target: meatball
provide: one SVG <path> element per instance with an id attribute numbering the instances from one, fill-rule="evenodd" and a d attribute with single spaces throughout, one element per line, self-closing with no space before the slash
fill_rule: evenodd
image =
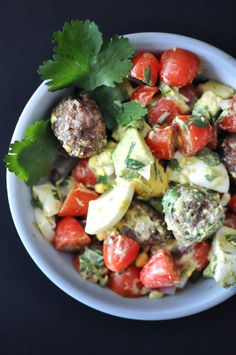
<path id="1" fill-rule="evenodd" d="M 55 135 L 62 144 L 68 154 L 74 157 L 85 158 L 90 157 L 101 152 L 106 144 L 106 132 L 100 111 L 95 102 L 87 96 L 82 97 L 84 98 L 78 99 L 68 98 L 59 103 L 59 105 L 52 111 L 51 121 L 52 129 Z"/>
<path id="2" fill-rule="evenodd" d="M 224 220 L 224 210 L 220 202 L 220 194 L 192 185 L 187 184 L 185 185 L 177 185 L 168 189 L 163 198 L 163 204 L 165 219 L 168 229 L 172 231 L 175 237 L 179 243 L 185 246 L 188 246 L 194 243 L 199 242 L 215 233 L 223 224 Z"/>
<path id="3" fill-rule="evenodd" d="M 159 213 L 157 212 L 145 202 L 138 200 L 134 200 L 131 205 L 124 217 L 119 223 L 117 227 L 121 233 L 132 238 L 138 242 L 142 244 L 150 245 L 166 243 L 173 238 L 172 234 L 168 231 L 165 222 Z"/>
<path id="4" fill-rule="evenodd" d="M 236 182 L 236 134 L 231 134 L 227 136 L 223 139 L 222 145 L 223 157 L 223 161 L 233 180 Z"/>

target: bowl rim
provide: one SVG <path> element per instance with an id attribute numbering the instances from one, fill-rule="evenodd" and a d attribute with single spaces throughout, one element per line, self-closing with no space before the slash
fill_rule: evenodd
<path id="1" fill-rule="evenodd" d="M 78 290 L 74 287 L 49 265 L 47 265 L 38 253 L 37 249 L 26 234 L 17 209 L 15 196 L 12 192 L 12 187 L 18 178 L 7 170 L 6 177 L 7 192 L 8 200 L 13 221 L 18 234 L 24 246 L 31 257 L 39 268 L 56 286 L 76 300 L 92 308 L 107 314 L 128 319 L 143 320 L 163 320 L 174 319 L 189 316 L 203 311 L 213 307 L 234 295 L 236 292 L 236 287 L 231 287 L 223 294 L 217 297 L 211 298 L 207 301 L 203 300 L 192 306 L 188 305 L 183 309 L 162 314 L 138 313 L 116 306 L 111 306 L 105 302 L 96 300 L 96 295 L 93 296 L 89 295 L 85 292 L 78 293 Z M 161 41 L 165 41 L 166 38 L 171 38 L 173 41 L 182 39 L 197 47 L 206 48 L 212 52 L 217 57 L 226 61 L 226 65 L 235 66 L 236 64 L 236 60 L 228 54 L 212 45 L 194 38 L 177 34 L 162 32 L 140 32 L 123 35 L 132 41 L 144 39 L 148 36 L 156 36 Z M 21 128 L 22 118 L 27 110 L 32 104 L 32 99 L 45 90 L 45 82 L 44 80 L 34 92 L 26 104 L 17 122 L 11 139 L 11 143 L 18 139 L 23 133 Z"/>

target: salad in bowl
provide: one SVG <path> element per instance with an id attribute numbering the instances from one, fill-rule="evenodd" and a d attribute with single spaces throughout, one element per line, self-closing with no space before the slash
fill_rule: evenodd
<path id="1" fill-rule="evenodd" d="M 12 143 L 5 161 L 7 168 L 30 187 L 35 225 L 43 236 L 59 254 L 69 256 L 71 266 L 78 274 L 78 278 L 110 289 L 118 295 L 129 298 L 147 297 L 161 301 L 163 296 L 180 294 L 189 283 L 195 283 L 204 278 L 211 278 L 222 288 L 228 288 L 236 284 L 236 198 L 234 190 L 236 175 L 236 99 L 235 88 L 208 75 L 205 70 L 205 63 L 195 52 L 178 46 L 149 48 L 135 48 L 129 39 L 121 36 L 107 38 L 102 35 L 94 22 L 77 20 L 65 24 L 63 30 L 54 34 L 55 45 L 53 58 L 43 63 L 38 69 L 50 92 L 61 90 L 48 115 L 28 126 L 22 139 Z"/>

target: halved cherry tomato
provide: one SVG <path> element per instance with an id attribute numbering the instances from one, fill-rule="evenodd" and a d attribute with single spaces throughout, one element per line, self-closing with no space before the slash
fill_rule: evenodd
<path id="1" fill-rule="evenodd" d="M 212 125 L 211 128 L 211 134 L 210 139 L 207 146 L 211 149 L 215 150 L 217 148 L 218 140 L 218 127 L 216 125 Z"/>
<path id="2" fill-rule="evenodd" d="M 173 159 L 175 147 L 176 146 L 175 127 L 173 126 L 167 126 L 165 127 L 154 127 L 151 131 L 150 130 L 145 138 L 146 142 L 153 154 L 156 158 L 161 159 L 169 160 Z"/>
<path id="3" fill-rule="evenodd" d="M 187 50 L 179 48 L 173 48 L 175 49 L 170 49 L 163 52 L 161 56 L 160 63 L 161 64 L 160 75 L 161 81 L 167 84 L 172 86 L 181 87 L 186 85 L 192 82 L 198 71 L 200 66 L 200 61 L 198 57 L 193 53 Z"/>
<path id="4" fill-rule="evenodd" d="M 72 263 L 75 269 L 79 272 L 80 270 L 80 264 L 79 255 L 77 254 L 75 255 L 73 255 L 72 259 Z"/>
<path id="5" fill-rule="evenodd" d="M 236 132 L 236 94 L 231 101 L 228 113 L 220 122 L 219 124 L 220 128 L 229 132 Z"/>
<path id="6" fill-rule="evenodd" d="M 129 297 L 134 298 L 143 296 L 145 292 L 143 291 L 144 287 L 140 280 L 140 269 L 133 265 L 128 267 L 125 271 L 121 273 L 111 272 L 110 275 L 108 286 L 116 293 L 124 297 Z"/>
<path id="7" fill-rule="evenodd" d="M 138 86 L 133 92 L 130 98 L 130 99 L 135 101 L 139 103 L 144 106 L 146 106 L 150 104 L 154 95 L 159 91 L 158 87 L 153 87 L 146 85 L 140 85 L 142 86 Z"/>
<path id="8" fill-rule="evenodd" d="M 235 212 L 236 212 L 236 195 L 232 195 L 230 200 L 228 204 L 228 207 Z"/>
<path id="9" fill-rule="evenodd" d="M 160 96 L 159 98 L 158 96 L 156 103 L 151 107 L 150 108 L 148 112 L 149 120 L 152 125 L 165 123 L 166 124 L 170 124 L 174 118 L 178 115 L 184 114 L 183 113 L 179 107 L 173 100 L 166 98 Z"/>
<path id="10" fill-rule="evenodd" d="M 225 215 L 225 218 L 224 225 L 234 229 L 236 229 L 236 214 L 232 212 L 227 211 Z"/>
<path id="11" fill-rule="evenodd" d="M 193 106 L 198 99 L 198 93 L 197 88 L 192 85 L 193 84 L 189 84 L 185 86 L 181 88 L 180 88 L 179 92 L 185 97 L 189 100 L 187 103 L 191 110 L 193 107 Z"/>
<path id="12" fill-rule="evenodd" d="M 211 129 L 210 125 L 200 128 L 191 123 L 189 116 L 186 115 L 182 116 L 178 116 L 173 122 L 177 128 L 178 134 L 178 148 L 184 156 L 190 156 L 195 154 L 202 149 L 207 145 L 210 139 L 211 133 Z"/>
<path id="13" fill-rule="evenodd" d="M 96 177 L 93 172 L 90 168 L 88 164 L 88 159 L 80 159 L 77 164 L 73 169 L 72 171 L 72 175 L 76 181 L 81 183 L 85 185 L 86 186 L 94 186 L 96 183 Z"/>
<path id="14" fill-rule="evenodd" d="M 153 289 L 172 286 L 180 280 L 180 273 L 179 269 L 175 263 L 169 251 L 165 249 L 159 249 L 149 260 L 147 264 L 143 268 L 140 274 L 140 279 L 143 284 L 148 288 Z"/>
<path id="15" fill-rule="evenodd" d="M 56 249 L 62 251 L 72 251 L 79 250 L 90 244 L 91 244 L 91 240 L 89 236 L 86 234 L 84 229 L 78 220 L 74 218 L 70 217 L 67 217 L 62 219 L 57 223 L 55 236 L 54 243 Z"/>
<path id="16" fill-rule="evenodd" d="M 194 244 L 192 248 L 193 252 L 193 258 L 196 263 L 197 267 L 196 268 L 197 271 L 201 271 L 205 269 L 209 262 L 208 257 L 211 247 L 210 242 L 206 240 L 199 243 Z"/>
<path id="17" fill-rule="evenodd" d="M 88 189 L 82 184 L 79 183 L 76 187 L 72 189 L 72 190 L 68 195 L 61 208 L 58 214 L 60 217 L 75 216 L 85 216 L 87 215 L 89 202 L 98 198 L 98 194 L 95 192 Z"/>
<path id="18" fill-rule="evenodd" d="M 146 84 L 150 86 L 155 86 L 158 76 L 160 68 L 160 64 L 158 59 L 151 53 L 147 52 L 143 52 L 138 54 L 133 57 L 132 62 L 131 75 L 132 77 L 142 81 Z"/>
<path id="19" fill-rule="evenodd" d="M 138 243 L 132 239 L 118 233 L 114 233 L 116 234 L 112 234 L 106 238 L 103 244 L 103 251 L 104 261 L 107 268 L 112 271 L 119 272 L 123 271 L 126 268 L 133 262 L 138 254 L 140 247 Z"/>

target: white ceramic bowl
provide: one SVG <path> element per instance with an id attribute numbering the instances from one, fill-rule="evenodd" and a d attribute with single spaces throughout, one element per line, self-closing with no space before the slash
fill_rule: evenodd
<path id="1" fill-rule="evenodd" d="M 71 264 L 71 256 L 58 252 L 42 237 L 34 226 L 33 210 L 30 201 L 30 192 L 28 187 L 22 183 L 11 173 L 7 173 L 7 185 L 10 208 L 16 228 L 25 247 L 37 265 L 48 277 L 52 281 L 65 292 L 77 300 L 89 306 L 106 313 L 126 318 L 142 320 L 157 320 L 177 318 L 200 312 L 218 304 L 236 293 L 236 287 L 225 289 L 218 287 L 214 281 L 203 279 L 194 285 L 190 284 L 185 289 L 173 296 L 165 297 L 159 300 L 151 300 L 147 297 L 136 299 L 123 298 L 112 292 L 107 288 L 102 288 L 87 281 L 82 280 Z M 185 36 L 163 33 L 138 33 L 127 35 L 137 50 L 161 51 L 169 48 L 182 47 L 194 52 L 203 60 L 206 76 L 212 78 L 236 88 L 236 60 L 218 49 L 208 44 Z M 15 129 L 12 140 L 22 139 L 27 126 L 37 119 L 43 119 L 59 98 L 67 93 L 65 92 L 48 93 L 45 83 L 42 83 L 29 100 L 20 117 Z"/>

